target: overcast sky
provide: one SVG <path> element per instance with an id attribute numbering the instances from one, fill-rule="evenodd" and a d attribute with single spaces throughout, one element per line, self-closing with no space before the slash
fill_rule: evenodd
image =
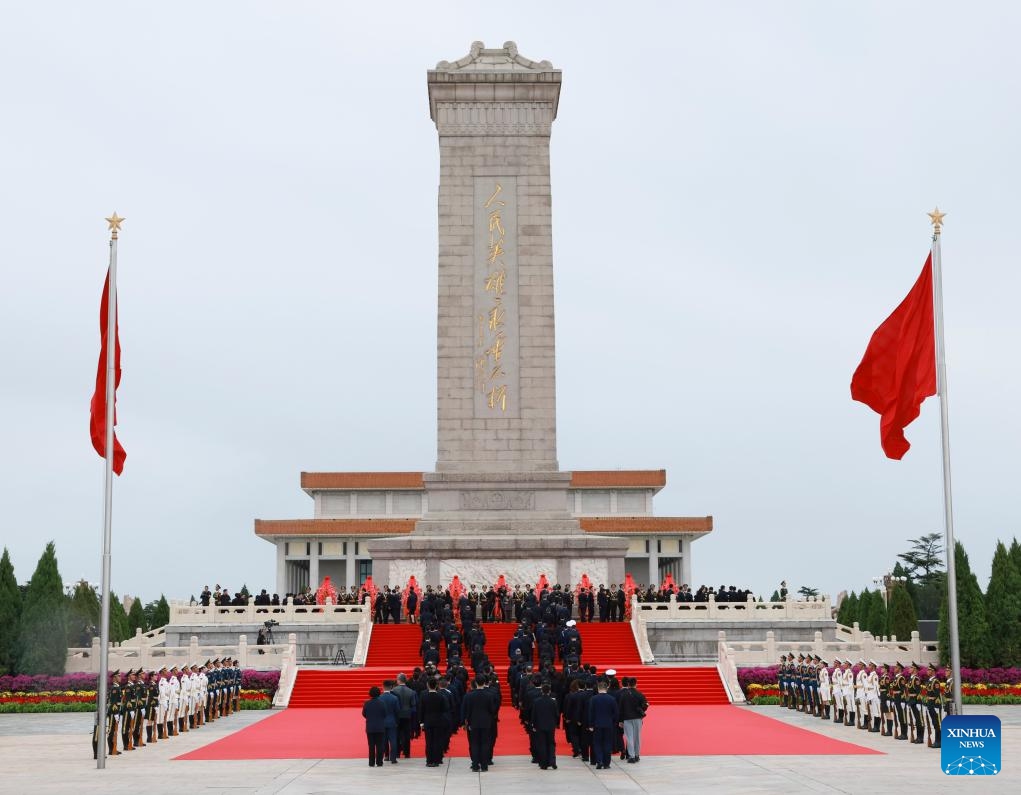
<path id="1" fill-rule="evenodd" d="M 89 444 L 88 413 L 99 349 L 98 306 L 107 260 L 106 215 L 126 216 L 120 247 L 120 323 L 123 357 L 118 433 L 129 455 L 115 490 L 113 588 L 120 594 L 187 599 L 206 583 L 274 587 L 274 548 L 253 534 L 253 518 L 310 518 L 313 502 L 299 489 L 299 471 L 430 470 L 434 467 L 438 145 L 428 110 L 425 70 L 466 54 L 473 39 L 494 47 L 515 39 L 523 55 L 563 69 L 563 91 L 551 141 L 557 334 L 559 458 L 562 469 L 666 468 L 669 482 L 654 503 L 659 515 L 714 515 L 716 530 L 693 546 L 693 584 L 735 584 L 768 596 L 781 579 L 833 593 L 872 585 L 913 537 L 942 529 L 939 404 L 931 398 L 907 433 L 913 447 L 902 462 L 887 461 L 879 448 L 879 416 L 849 398 L 849 380 L 871 334 L 913 285 L 929 249 L 928 209 L 947 210 L 943 248 L 956 527 L 984 587 L 996 539 L 1019 535 L 1021 277 L 1017 241 L 1021 177 L 1021 7 L 1014 3 L 532 3 L 334 3 L 330 2 L 8 3 L 0 35 L 0 230 L 0 399 L 6 453 L 0 460 L 1 543 L 10 549 L 19 582 L 29 579 L 46 540 L 55 540 L 64 580 L 99 580 L 103 463 Z"/>

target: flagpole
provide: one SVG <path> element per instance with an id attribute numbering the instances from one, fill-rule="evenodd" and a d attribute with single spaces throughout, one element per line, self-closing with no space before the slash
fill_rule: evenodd
<path id="1" fill-rule="evenodd" d="M 943 310 L 941 251 L 941 228 L 944 214 L 937 208 L 929 215 L 933 226 L 932 251 L 937 365 L 937 388 L 940 401 L 945 537 L 945 549 L 947 560 L 948 615 L 951 668 L 953 680 L 953 698 L 955 714 L 962 714 L 961 678 L 960 673 L 960 649 L 958 623 L 955 546 L 953 518 L 948 413 L 948 395 L 946 371 Z"/>
<path id="2" fill-rule="evenodd" d="M 116 278 L 118 233 L 121 220 L 115 212 L 112 217 L 107 219 L 111 230 L 106 329 L 106 396 L 104 517 L 101 565 L 101 600 L 99 677 L 97 699 L 98 744 L 97 749 L 97 769 L 104 769 L 107 755 L 107 713 L 109 665 L 111 552 L 112 538 L 112 507 L 114 451 L 114 434 L 117 339 L 116 335 L 117 301 Z"/>

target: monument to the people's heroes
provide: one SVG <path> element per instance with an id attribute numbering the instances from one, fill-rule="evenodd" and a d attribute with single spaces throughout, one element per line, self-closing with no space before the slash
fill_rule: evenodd
<path id="1" fill-rule="evenodd" d="M 560 472 L 557 461 L 553 277 L 549 143 L 561 87 L 561 73 L 547 61 L 535 62 L 521 56 L 513 42 L 493 50 L 476 41 L 467 56 L 455 62 L 440 62 L 428 75 L 430 111 L 438 132 L 440 148 L 438 302 L 438 456 L 435 473 L 423 473 L 427 510 L 406 537 L 369 542 L 376 582 L 403 583 L 412 574 L 427 583 L 448 582 L 455 573 L 468 582 L 491 583 L 504 573 L 510 582 L 534 582 L 544 573 L 554 582 L 575 583 L 586 572 L 598 582 L 623 582 L 626 539 L 584 534 L 568 503 L 571 472 Z"/>

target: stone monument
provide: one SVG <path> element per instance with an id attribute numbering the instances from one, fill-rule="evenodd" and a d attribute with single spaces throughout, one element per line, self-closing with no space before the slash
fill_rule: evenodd
<path id="1" fill-rule="evenodd" d="M 520 56 L 513 41 L 493 50 L 476 41 L 467 56 L 454 62 L 441 61 L 428 75 L 430 111 L 438 132 L 440 149 L 438 303 L 438 455 L 435 473 L 423 473 L 426 509 L 410 535 L 368 542 L 376 582 L 403 583 L 412 575 L 427 583 L 448 582 L 456 574 L 467 583 L 492 584 L 503 573 L 510 582 L 535 583 L 543 573 L 553 582 L 576 583 L 584 572 L 597 582 L 623 582 L 626 539 L 584 534 L 568 503 L 571 473 L 559 471 L 556 448 L 555 352 L 549 140 L 561 89 L 561 73 L 547 61 L 536 62 Z"/>

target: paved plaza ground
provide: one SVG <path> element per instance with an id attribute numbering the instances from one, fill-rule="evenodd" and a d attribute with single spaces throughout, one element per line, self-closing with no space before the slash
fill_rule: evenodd
<path id="1" fill-rule="evenodd" d="M 275 760 L 212 762 L 172 761 L 175 757 L 268 716 L 269 712 L 242 712 L 166 742 L 110 759 L 106 770 L 98 771 L 91 757 L 90 734 L 93 719 L 90 714 L 38 715 L 0 715 L 0 792 L 39 795 L 55 793 L 189 793 L 247 795 L 329 795 L 336 793 L 423 795 L 452 795 L 488 793 L 541 793 L 547 795 L 587 793 L 772 793 L 839 792 L 844 793 L 1021 792 L 1021 707 L 992 707 L 981 711 L 999 716 L 1003 724 L 1002 751 L 1003 772 L 999 777 L 962 781 L 941 774 L 938 751 L 853 730 L 776 707 L 747 708 L 837 738 L 885 751 L 886 755 L 825 756 L 780 756 L 644 757 L 636 766 L 614 762 L 613 769 L 603 772 L 561 755 L 558 771 L 540 771 L 524 757 L 500 757 L 486 774 L 471 773 L 467 759 L 451 759 L 440 769 L 425 769 L 423 760 L 413 759 L 375 769 L 355 760 Z M 700 731 L 698 726 L 679 725 L 677 736 L 681 746 L 687 733 Z"/>

